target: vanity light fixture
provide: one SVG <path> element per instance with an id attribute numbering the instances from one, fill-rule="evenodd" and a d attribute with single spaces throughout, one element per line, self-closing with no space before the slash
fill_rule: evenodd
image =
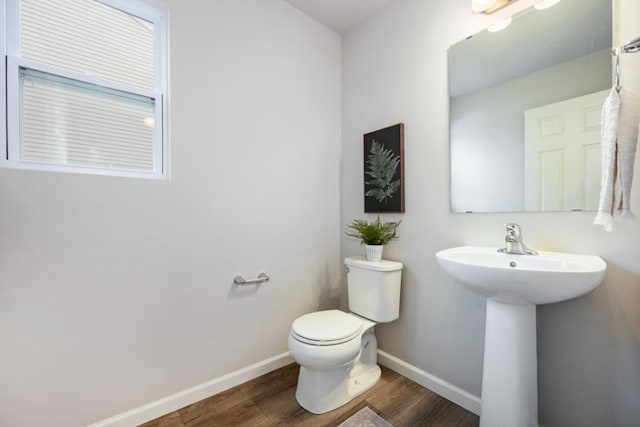
<path id="1" fill-rule="evenodd" d="M 509 17 L 508 17 L 488 27 L 487 26 L 487 31 L 492 32 L 497 32 L 503 30 L 508 27 L 511 23 L 513 18 Z"/>
<path id="2" fill-rule="evenodd" d="M 555 5 L 561 1 L 559 0 L 542 0 L 534 5 L 534 8 L 538 10 L 543 10 L 551 7 Z"/>
<path id="3" fill-rule="evenodd" d="M 471 5 L 472 11 L 475 13 L 481 13 L 490 14 L 512 3 L 517 0 L 472 0 Z"/>
<path id="4" fill-rule="evenodd" d="M 498 0 L 472 0 L 472 5 L 471 5 L 473 13 L 480 13 L 491 8 L 492 7 L 496 4 Z"/>

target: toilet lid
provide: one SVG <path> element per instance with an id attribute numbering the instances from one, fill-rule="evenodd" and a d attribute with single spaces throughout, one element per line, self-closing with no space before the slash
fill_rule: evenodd
<path id="1" fill-rule="evenodd" d="M 348 341 L 354 337 L 359 333 L 362 326 L 362 321 L 356 317 L 338 310 L 325 310 L 304 315 L 295 320 L 292 325 L 292 332 L 303 341 L 311 344 L 322 345 L 335 344 Z"/>

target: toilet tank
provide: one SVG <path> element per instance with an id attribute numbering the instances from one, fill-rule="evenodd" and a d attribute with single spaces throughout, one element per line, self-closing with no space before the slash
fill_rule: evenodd
<path id="1" fill-rule="evenodd" d="M 350 257 L 345 259 L 347 275 L 349 310 L 358 315 L 377 322 L 391 322 L 399 317 L 400 296 L 402 263 L 388 260 L 374 261 L 369 261 L 362 257 Z"/>

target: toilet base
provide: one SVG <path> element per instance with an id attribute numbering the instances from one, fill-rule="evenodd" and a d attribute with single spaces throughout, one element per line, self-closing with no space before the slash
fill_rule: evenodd
<path id="1" fill-rule="evenodd" d="M 301 406 L 308 411 L 315 414 L 322 414 L 333 410 L 345 404 L 374 386 L 381 377 L 381 370 L 377 363 L 377 342 L 372 330 L 364 334 L 362 350 L 354 362 L 328 370 L 317 369 L 301 366 L 296 393 L 296 399 Z"/>
<path id="2" fill-rule="evenodd" d="M 379 366 L 375 365 L 353 377 L 348 376 L 348 366 L 330 372 L 326 371 L 314 371 L 301 367 L 296 394 L 297 401 L 303 408 L 312 413 L 319 414 L 329 412 L 342 406 L 375 385 L 381 376 L 381 370 Z"/>

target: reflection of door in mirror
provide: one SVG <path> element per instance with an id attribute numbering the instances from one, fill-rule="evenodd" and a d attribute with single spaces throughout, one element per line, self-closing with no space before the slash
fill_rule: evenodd
<path id="1" fill-rule="evenodd" d="M 600 133 L 602 104 L 610 91 L 606 90 L 524 111 L 525 132 L 525 211 L 597 210 L 601 173 L 601 164 Z"/>

